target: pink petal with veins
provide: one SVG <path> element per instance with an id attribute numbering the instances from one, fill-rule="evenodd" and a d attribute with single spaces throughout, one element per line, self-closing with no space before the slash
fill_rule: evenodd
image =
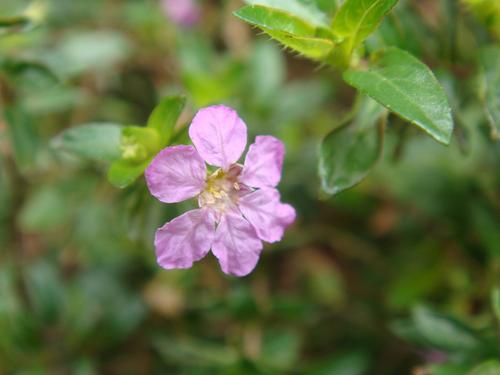
<path id="1" fill-rule="evenodd" d="M 161 201 L 167 203 L 173 203 L 182 201 L 193 197 L 199 194 L 205 188 L 206 167 L 204 162 L 193 146 L 180 145 L 165 148 L 156 156 L 145 171 L 146 182 L 151 194 Z"/>
<path id="2" fill-rule="evenodd" d="M 232 211 L 224 214 L 221 219 L 217 228 L 215 238 L 212 247 L 212 252 L 217 258 L 224 273 L 236 276 L 244 276 L 250 273 L 255 267 L 258 261 L 263 246 L 252 225 L 247 221 L 237 212 Z"/>
<path id="3" fill-rule="evenodd" d="M 235 163 L 241 156 L 245 148 L 247 140 L 247 128 L 245 124 L 238 116 L 234 109 L 221 105 L 217 105 L 204 108 L 199 110 L 192 122 L 189 129 L 189 135 L 192 141 L 202 158 L 209 164 L 220 167 L 227 171 L 231 164 Z"/>
<path id="4" fill-rule="evenodd" d="M 165 269 L 188 268 L 192 266 L 194 262 L 199 260 L 205 256 L 209 251 L 215 236 L 215 223 L 206 209 L 197 209 L 189 211 L 167 223 L 162 227 L 157 230 L 155 237 L 155 245 L 158 264 Z"/>
<path id="5" fill-rule="evenodd" d="M 244 166 L 239 180 L 249 186 L 258 188 L 269 187 L 275 187 L 279 182 L 281 178 L 281 173 L 285 152 L 285 148 L 282 142 L 278 139 L 272 136 L 257 136 L 254 144 L 250 145 L 249 150 L 246 156 Z"/>
<path id="6" fill-rule="evenodd" d="M 260 239 L 267 242 L 275 242 L 281 240 L 287 227 L 294 222 L 296 215 L 295 211 L 291 205 L 280 203 L 280 196 L 278 190 L 269 188 L 267 189 L 260 189 L 249 194 L 243 196 L 239 198 L 239 207 L 244 216 L 254 227 Z"/>

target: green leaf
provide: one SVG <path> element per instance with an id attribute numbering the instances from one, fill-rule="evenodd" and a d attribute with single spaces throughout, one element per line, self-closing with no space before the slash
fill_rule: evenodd
<path id="1" fill-rule="evenodd" d="M 147 160 L 139 164 L 124 160 L 120 159 L 112 163 L 108 172 L 108 179 L 110 183 L 116 187 L 120 188 L 124 188 L 132 184 L 138 177 L 142 175 L 144 171 L 150 163 L 151 159 L 147 159 Z"/>
<path id="2" fill-rule="evenodd" d="M 481 71 L 482 84 L 481 97 L 483 101 L 488 121 L 491 128 L 491 137 L 495 140 L 500 140 L 500 46 L 491 46 L 485 48 L 481 51 L 479 56 L 482 72 Z"/>
<path id="3" fill-rule="evenodd" d="M 500 288 L 494 288 L 491 294 L 491 302 L 493 311 L 495 316 L 500 323 Z"/>
<path id="4" fill-rule="evenodd" d="M 342 44 L 341 48 L 345 51 L 347 58 L 351 55 L 352 51 L 376 29 L 381 22 L 384 16 L 394 7 L 398 0 L 346 0 L 337 12 L 333 20 L 332 25 L 333 34 Z"/>
<path id="5" fill-rule="evenodd" d="M 421 128 L 442 144 L 449 144 L 453 128 L 453 120 L 445 92 L 429 68 L 410 54 L 405 51 L 395 48 L 388 48 L 377 55 L 369 70 L 349 70 L 344 73 L 344 79 L 351 85 L 373 98 L 393 112 Z"/>
<path id="6" fill-rule="evenodd" d="M 34 163 L 39 143 L 39 138 L 37 130 L 30 115 L 19 106 L 6 106 L 4 109 L 4 114 L 7 125 L 8 133 L 13 149 L 16 163 L 21 170 L 28 168 Z"/>
<path id="7" fill-rule="evenodd" d="M 259 27 L 265 30 L 283 32 L 294 36 L 307 37 L 311 37 L 320 36 L 319 29 L 305 20 L 285 11 L 264 6 L 258 5 L 249 5 L 241 8 L 234 13 L 239 18 L 251 24 Z"/>
<path id="8" fill-rule="evenodd" d="M 109 162 L 120 158 L 120 143 L 122 128 L 120 125 L 109 123 L 90 123 L 70 128 L 64 131 L 54 139 L 52 144 L 56 148 L 76 155 L 80 157 L 97 161 Z"/>
<path id="9" fill-rule="evenodd" d="M 160 103 L 155 107 L 148 120 L 147 127 L 156 129 L 159 133 L 162 148 L 169 144 L 177 121 L 184 108 L 186 100 L 184 96 L 174 95 L 176 96 L 168 96 L 162 99 Z"/>
<path id="10" fill-rule="evenodd" d="M 321 145 L 319 169 L 323 190 L 330 194 L 336 194 L 357 184 L 366 176 L 377 160 L 381 149 L 381 141 L 378 130 L 375 125 L 385 110 L 376 102 L 369 98 L 364 97 L 356 117 L 351 121 L 334 130 L 325 137 Z"/>
<path id="11" fill-rule="evenodd" d="M 439 349 L 455 352 L 465 352 L 477 349 L 480 343 L 472 330 L 455 320 L 451 318 L 436 313 L 424 307 L 416 307 L 413 312 L 413 318 L 418 332 L 426 341 L 430 346 Z"/>
<path id="12" fill-rule="evenodd" d="M 329 16 L 332 16 L 339 7 L 342 0 L 302 0 L 309 3 L 313 2 L 315 6 L 321 11 L 325 13 Z"/>
<path id="13" fill-rule="evenodd" d="M 256 5 L 254 6 L 246 6 L 233 13 L 239 18 L 251 24 L 260 28 L 272 37 L 288 47 L 310 58 L 319 60 L 326 59 L 333 49 L 334 43 L 328 39 L 331 35 L 328 29 L 315 26 L 302 19 L 281 10 Z"/>
<path id="14" fill-rule="evenodd" d="M 328 27 L 328 23 L 326 15 L 315 6 L 300 0 L 245 0 L 246 3 L 250 5 L 260 5 L 285 11 L 293 15 L 301 18 L 312 24 L 319 26 Z"/>
<path id="15" fill-rule="evenodd" d="M 270 31 L 263 29 L 265 31 L 273 38 L 288 47 L 311 59 L 323 61 L 327 59 L 334 47 L 334 44 L 330 40 L 318 38 L 304 37 L 298 37 L 290 35 L 289 34 L 277 31 Z"/>

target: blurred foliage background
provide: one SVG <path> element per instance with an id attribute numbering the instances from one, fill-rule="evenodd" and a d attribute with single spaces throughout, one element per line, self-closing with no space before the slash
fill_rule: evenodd
<path id="1" fill-rule="evenodd" d="M 368 178 L 354 188 L 332 197 L 322 193 L 317 171 L 319 143 L 326 134 L 341 123 L 354 101 L 354 93 L 335 71 L 293 55 L 231 14 L 243 4 L 239 1 L 199 1 L 200 16 L 189 25 L 176 22 L 160 0 L 50 0 L 46 1 L 0 0 L 0 274 L 0 374 L 299 374 L 500 374 L 500 143 L 493 141 L 481 97 L 479 47 L 499 41 L 500 14 L 496 0 L 401 0 L 366 45 L 367 50 L 390 44 L 409 50 L 428 64 L 445 87 L 454 111 L 455 137 L 448 148 L 390 117 L 384 154 Z M 298 220 L 280 244 L 267 245 L 255 272 L 243 279 L 224 276 L 211 255 L 184 271 L 164 271 L 156 265 L 152 239 L 156 228 L 185 210 L 187 204 L 163 205 L 148 195 L 143 178 L 124 190 L 114 188 L 106 181 L 106 147 L 117 135 L 99 143 L 90 136 L 88 144 L 102 151 L 101 161 L 89 160 L 86 153 L 61 140 L 60 132 L 82 123 L 141 125 L 162 96 L 184 92 L 189 102 L 179 122 L 188 123 L 199 107 L 222 102 L 237 108 L 252 134 L 272 134 L 284 140 L 287 150 L 281 193 L 298 210 Z M 341 1 L 301 1 L 331 15 Z"/>

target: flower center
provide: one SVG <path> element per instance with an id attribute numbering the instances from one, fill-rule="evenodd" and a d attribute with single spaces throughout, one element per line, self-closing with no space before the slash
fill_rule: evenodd
<path id="1" fill-rule="evenodd" d="M 207 177 L 205 190 L 199 195 L 199 203 L 200 207 L 208 207 L 219 213 L 226 211 L 229 208 L 237 204 L 238 198 L 238 193 L 240 189 L 240 185 L 237 181 L 237 178 L 241 170 L 241 166 L 235 164 L 226 172 L 221 169 L 219 169 Z"/>
<path id="2" fill-rule="evenodd" d="M 131 161 L 141 161 L 147 158 L 147 150 L 142 144 L 138 143 L 135 138 L 128 136 L 123 136 L 121 142 L 120 149 L 122 153 L 122 158 Z"/>

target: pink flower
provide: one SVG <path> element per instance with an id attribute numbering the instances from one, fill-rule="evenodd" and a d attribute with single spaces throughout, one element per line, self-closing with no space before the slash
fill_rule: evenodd
<path id="1" fill-rule="evenodd" d="M 282 238 L 285 230 L 295 219 L 295 210 L 291 205 L 280 203 L 280 194 L 275 188 L 280 180 L 285 150 L 282 142 L 273 136 L 257 136 L 254 144 L 250 146 L 243 165 L 237 163 L 245 148 L 247 141 L 247 129 L 245 124 L 238 116 L 235 110 L 219 104 L 199 110 L 189 127 L 189 134 L 194 146 L 184 145 L 167 147 L 158 154 L 147 168 L 145 174 L 148 187 L 153 196 L 165 203 L 173 203 L 197 197 L 199 208 L 189 211 L 167 223 L 156 231 L 155 245 L 158 264 L 166 269 L 187 268 L 207 254 L 210 249 L 217 258 L 223 271 L 227 274 L 242 276 L 249 274 L 255 267 L 263 247 L 262 241 L 275 242 Z M 219 168 L 212 173 L 208 173 L 205 162 Z"/>
<path id="2" fill-rule="evenodd" d="M 161 0 L 161 4 L 165 14 L 171 21 L 179 25 L 186 27 L 191 27 L 199 21 L 201 14 L 200 8 L 196 0 Z"/>

